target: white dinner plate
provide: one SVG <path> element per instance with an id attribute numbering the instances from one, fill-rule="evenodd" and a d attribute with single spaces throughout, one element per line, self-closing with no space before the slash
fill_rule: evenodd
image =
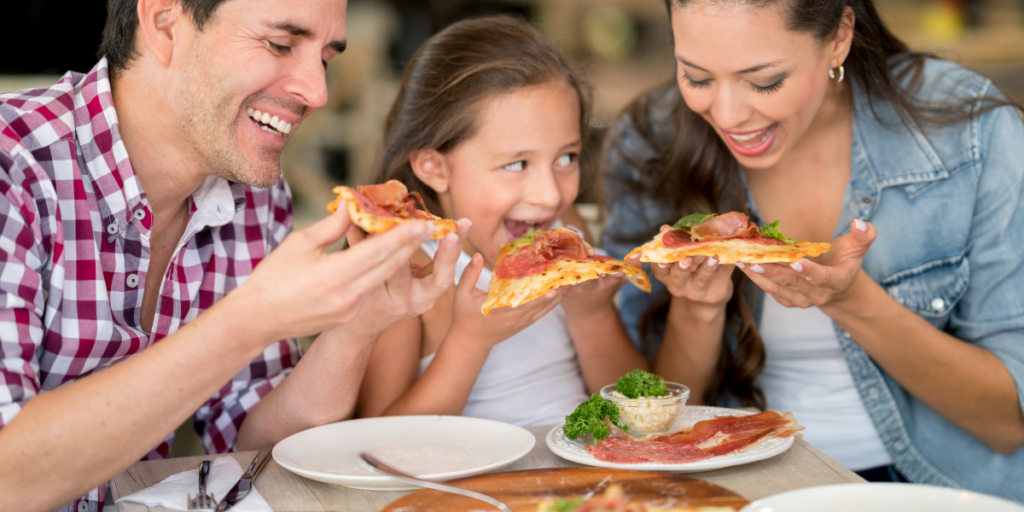
<path id="1" fill-rule="evenodd" d="M 601 461 L 592 456 L 582 443 L 568 439 L 562 429 L 562 425 L 558 425 L 547 434 L 546 443 L 554 453 L 565 459 L 582 464 L 599 467 L 655 471 L 688 472 L 705 471 L 744 464 L 769 458 L 784 452 L 795 442 L 795 437 L 771 439 L 748 450 L 714 457 L 694 462 L 682 463 L 647 463 L 625 464 Z M 696 422 L 709 419 L 715 416 L 742 416 L 754 413 L 747 411 L 706 406 L 685 406 L 670 428 L 669 433 L 692 427 Z"/>
<path id="2" fill-rule="evenodd" d="M 534 435 L 522 428 L 497 421 L 466 417 L 446 416 L 393 416 L 345 421 L 317 427 L 292 435 L 276 445 L 273 450 L 273 458 L 287 470 L 309 479 L 365 490 L 406 490 L 418 488 L 371 472 L 359 464 L 358 453 L 364 451 L 397 468 L 422 479 L 440 481 L 480 474 L 511 464 L 529 453 L 536 443 Z"/>
<path id="3" fill-rule="evenodd" d="M 869 512 L 1024 512 L 1024 507 L 1003 499 L 963 490 L 924 485 L 900 483 L 865 483 L 829 485 L 795 490 L 767 497 L 748 504 L 740 512 L 846 512 L 850 511 Z"/>

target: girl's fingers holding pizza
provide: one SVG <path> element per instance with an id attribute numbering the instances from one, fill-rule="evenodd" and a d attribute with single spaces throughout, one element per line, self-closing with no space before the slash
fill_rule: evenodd
<path id="1" fill-rule="evenodd" d="M 464 218 L 456 221 L 456 233 L 459 238 L 463 238 L 467 235 L 472 223 L 469 219 Z"/>
<path id="2" fill-rule="evenodd" d="M 478 253 L 473 256 L 470 262 L 466 267 L 463 272 L 456 287 L 456 295 L 471 296 L 473 291 L 477 290 L 476 285 L 482 272 L 483 264 L 483 260 L 482 255 Z"/>
<path id="3" fill-rule="evenodd" d="M 787 272 L 779 266 L 770 264 L 745 264 L 741 268 L 746 275 L 758 286 L 786 307 L 798 307 L 805 308 L 815 305 L 808 294 L 812 291 L 812 286 L 791 271 Z"/>
<path id="4" fill-rule="evenodd" d="M 712 280 L 718 271 L 719 263 L 717 257 L 713 256 L 705 259 L 702 264 L 698 265 L 692 269 L 693 276 L 692 279 L 694 285 L 701 287 L 706 287 Z"/>

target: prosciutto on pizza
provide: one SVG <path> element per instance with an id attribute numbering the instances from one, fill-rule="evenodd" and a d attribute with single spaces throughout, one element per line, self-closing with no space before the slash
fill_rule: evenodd
<path id="1" fill-rule="evenodd" d="M 396 180 L 390 180 L 383 184 L 360 186 L 353 188 L 343 186 L 335 187 L 332 191 L 339 196 L 326 206 L 329 213 L 333 213 L 344 202 L 353 223 L 368 233 L 383 233 L 403 223 L 415 221 L 426 221 L 434 226 L 433 239 L 438 239 L 456 231 L 455 220 L 441 218 L 428 212 L 421 196 L 415 192 L 410 193 L 404 184 Z M 416 209 L 417 199 L 423 210 Z"/>
<path id="2" fill-rule="evenodd" d="M 583 240 L 577 232 L 569 228 L 560 227 L 552 230 L 536 231 L 503 246 L 489 286 L 487 299 L 482 308 L 484 316 L 493 308 L 507 306 L 516 307 L 524 303 L 541 297 L 550 291 L 564 285 L 575 284 L 607 274 L 625 272 L 630 282 L 648 293 L 652 287 L 645 272 L 637 266 L 595 254 L 593 248 Z"/>
<path id="3" fill-rule="evenodd" d="M 805 257 L 816 257 L 830 249 L 830 243 L 797 242 L 784 236 L 778 226 L 778 220 L 759 229 L 744 213 L 731 212 L 722 215 L 712 214 L 695 214 L 684 217 L 674 224 L 672 229 L 658 234 L 654 239 L 628 253 L 626 260 L 638 255 L 643 262 L 672 263 L 690 256 L 715 256 L 722 263 L 790 263 Z"/>

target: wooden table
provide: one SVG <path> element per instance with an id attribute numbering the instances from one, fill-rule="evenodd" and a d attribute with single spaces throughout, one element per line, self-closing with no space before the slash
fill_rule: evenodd
<path id="1" fill-rule="evenodd" d="M 799 438 L 790 450 L 773 458 L 744 465 L 688 475 L 718 484 L 752 500 L 794 489 L 841 483 L 860 483 L 864 480 Z M 392 501 L 408 493 L 409 491 L 380 492 L 356 490 L 305 479 L 289 472 L 272 460 L 264 468 L 256 481 L 256 487 L 275 511 L 331 511 L 376 512 Z M 201 460 L 214 459 L 216 455 L 138 462 L 111 480 L 111 492 L 115 499 L 151 486 L 173 474 L 196 468 Z M 560 458 L 549 450 L 544 440 L 546 433 L 553 427 L 531 427 L 527 429 L 536 436 L 537 442 L 533 450 L 524 458 L 500 471 L 508 471 L 560 467 L 580 467 L 580 465 Z M 169 510 L 162 507 L 148 507 L 137 503 L 123 502 L 118 504 L 119 512 L 158 512 Z M 255 451 L 232 454 L 244 468 L 255 455 Z"/>

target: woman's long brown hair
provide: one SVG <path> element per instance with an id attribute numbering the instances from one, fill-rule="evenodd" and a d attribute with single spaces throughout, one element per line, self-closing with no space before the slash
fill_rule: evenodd
<path id="1" fill-rule="evenodd" d="M 608 140 L 608 150 L 639 171 L 639 175 L 624 178 L 610 175 L 608 201 L 614 202 L 618 193 L 635 194 L 664 207 L 676 215 L 659 223 L 670 223 L 685 214 L 737 211 L 750 213 L 743 189 L 738 162 L 711 126 L 698 114 L 689 109 L 676 88 L 672 99 L 671 136 L 650 115 L 656 104 L 664 105 L 665 98 L 649 94 L 642 96 L 622 113 L 657 154 L 653 159 L 636 162 L 617 140 Z M 921 86 L 923 66 L 930 55 L 912 52 L 883 25 L 871 0 L 731 0 L 756 8 L 778 5 L 789 30 L 811 34 L 820 42 L 829 41 L 837 32 L 846 8 L 852 8 L 856 21 L 850 52 L 844 64 L 848 78 L 857 81 L 872 101 L 889 102 L 912 126 L 953 124 L 975 117 L 1000 106 L 1021 107 L 997 97 L 984 98 L 980 105 L 975 98 L 938 103 L 922 101 L 913 94 Z M 741 272 L 732 275 L 735 290 L 727 306 L 727 328 L 735 337 L 734 348 L 723 340 L 723 348 L 715 377 L 704 398 L 705 403 L 715 403 L 726 392 L 745 405 L 765 408 L 764 395 L 754 383 L 765 365 L 765 351 L 749 301 L 751 283 Z M 641 337 L 645 346 L 652 326 L 664 319 L 667 314 L 670 297 L 665 293 L 655 299 L 641 319 Z M 634 236 L 608 231 L 606 237 L 624 243 L 642 244 L 658 231 L 654 230 Z M 699 0 L 665 0 L 670 16 L 680 7 Z"/>
<path id="2" fill-rule="evenodd" d="M 374 183 L 382 183 L 392 178 L 403 182 L 410 191 L 420 193 L 431 212 L 441 212 L 436 192 L 417 178 L 410 164 L 410 155 L 415 150 L 433 149 L 445 154 L 476 132 L 476 114 L 482 101 L 526 87 L 542 85 L 553 80 L 563 80 L 575 90 L 579 99 L 581 138 L 586 141 L 590 100 L 590 92 L 582 79 L 553 46 L 526 21 L 509 16 L 493 16 L 456 22 L 429 39 L 419 48 L 405 69 L 400 89 L 385 120 L 383 156 L 376 170 Z"/>

